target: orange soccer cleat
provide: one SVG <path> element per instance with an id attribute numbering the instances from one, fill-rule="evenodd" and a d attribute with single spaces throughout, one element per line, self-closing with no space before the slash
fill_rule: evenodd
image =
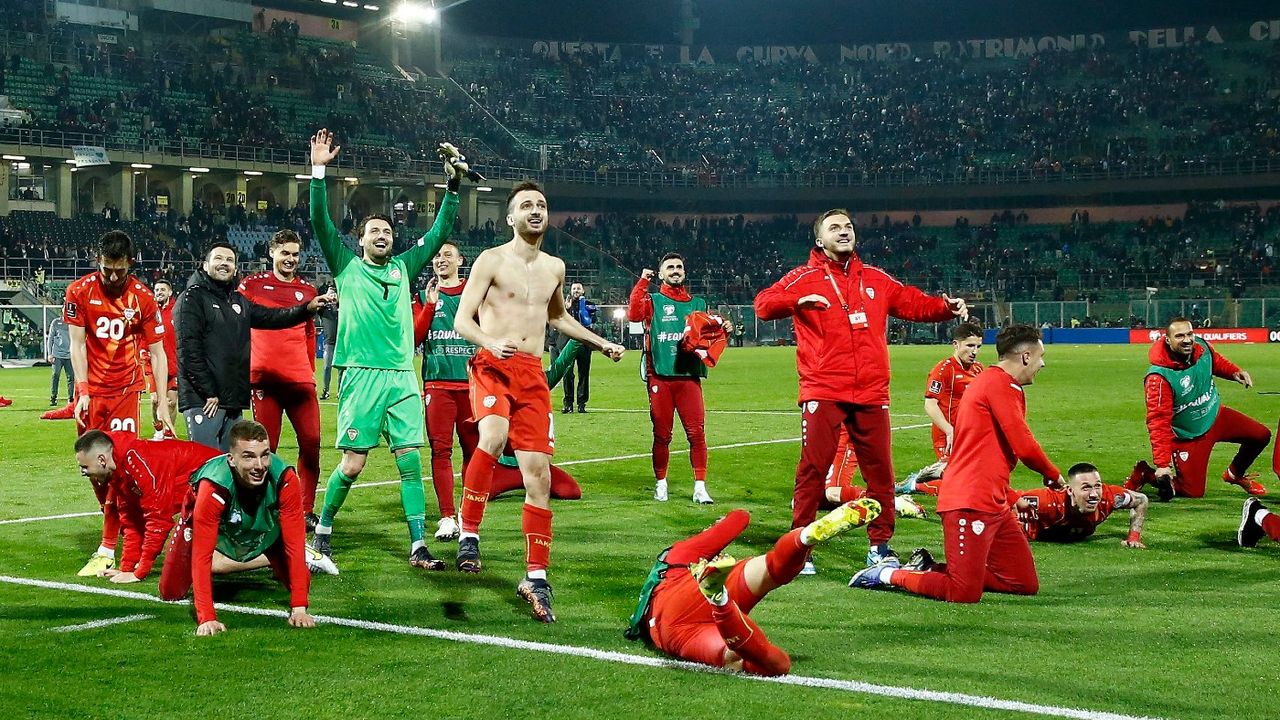
<path id="1" fill-rule="evenodd" d="M 1256 480 L 1258 473 L 1248 473 L 1237 479 L 1229 467 L 1223 474 L 1222 478 L 1225 483 L 1241 486 L 1250 496 L 1262 496 L 1267 494 L 1266 488 Z"/>

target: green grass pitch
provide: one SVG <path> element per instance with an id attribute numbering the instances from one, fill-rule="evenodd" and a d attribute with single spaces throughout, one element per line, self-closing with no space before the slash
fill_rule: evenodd
<path id="1" fill-rule="evenodd" d="M 1280 662 L 1274 638 L 1280 623 L 1280 548 L 1265 539 L 1257 550 L 1240 550 L 1233 540 L 1244 493 L 1212 478 L 1207 498 L 1152 505 L 1141 551 L 1122 549 L 1127 513 L 1120 513 L 1088 542 L 1072 546 L 1036 545 L 1042 592 L 1034 598 L 988 595 L 978 606 L 952 606 L 899 593 L 850 590 L 845 584 L 865 553 L 865 534 L 855 532 L 820 549 L 815 558 L 820 574 L 776 591 L 752 614 L 773 641 L 792 655 L 795 675 L 973 695 L 1102 713 L 1174 718 L 1275 718 Z M 782 685 L 672 667 L 643 667 L 532 650 L 492 647 L 329 624 L 310 631 L 289 629 L 280 618 L 222 612 L 228 634 L 197 639 L 190 607 L 0 582 L 0 654 L 7 668 L 0 689 L 0 717 L 155 718 L 201 716 L 400 718 L 804 717 L 1013 718 L 1027 713 L 873 695 L 835 688 Z M 395 485 L 353 489 L 335 529 L 335 558 L 343 574 L 314 579 L 311 610 L 320 615 L 654 656 L 653 650 L 624 640 L 620 632 L 655 552 L 737 506 L 752 512 L 752 524 L 731 550 L 740 557 L 764 551 L 789 525 L 788 503 L 799 446 L 794 350 L 785 348 L 731 349 L 705 385 L 710 446 L 778 441 L 711 450 L 709 484 L 716 506 L 693 506 L 687 453 L 672 456 L 670 503 L 653 503 L 647 408 L 634 352 L 618 365 L 594 359 L 590 414 L 556 415 L 558 462 L 637 456 L 568 466 L 585 490 L 582 501 L 556 503 L 552 568 L 558 624 L 536 624 L 512 591 L 524 568 L 518 497 L 492 502 L 484 526 L 485 571 L 477 576 L 412 570 L 406 564 L 407 540 Z M 1060 467 L 1084 460 L 1098 464 L 1106 481 L 1119 483 L 1137 458 L 1148 457 L 1141 388 L 1146 348 L 1126 346 L 1049 346 L 1046 368 L 1028 392 L 1029 424 Z M 72 423 L 37 420 L 47 405 L 48 369 L 0 370 L 0 393 L 17 401 L 0 412 L 0 521 L 93 510 L 94 498 L 74 465 Z M 119 588 L 74 575 L 98 541 L 97 517 L 0 524 L 0 576 Z M 893 347 L 894 455 L 899 477 L 932 459 L 921 399 L 925 374 L 947 347 Z M 265 572 L 215 582 L 220 602 L 283 610 L 287 595 Z M 1225 354 L 1252 372 L 1259 390 L 1280 390 L 1280 346 L 1220 346 Z M 1219 380 L 1224 402 L 1275 428 L 1280 401 Z M 934 519 L 899 521 L 896 548 L 941 547 L 940 525 Z M 334 404 L 324 404 L 322 478 L 334 467 Z M 396 477 L 389 453 L 378 450 L 361 481 L 384 481 Z M 142 613 L 154 618 L 71 632 L 52 632 L 52 628 Z M 1274 491 L 1269 449 L 1254 467 Z M 1211 462 L 1211 478 L 1222 471 L 1233 449 L 1223 446 Z M 1019 467 L 1013 483 L 1033 487 L 1039 478 Z M 154 595 L 157 574 L 128 590 Z M 291 461 L 295 445 L 287 429 L 281 452 Z M 452 546 L 432 542 L 437 554 L 452 561 Z M 676 451 L 686 448 L 677 426 Z"/>

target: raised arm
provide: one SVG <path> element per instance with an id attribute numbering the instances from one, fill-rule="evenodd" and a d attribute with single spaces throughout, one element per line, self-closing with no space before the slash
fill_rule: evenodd
<path id="1" fill-rule="evenodd" d="M 630 293 L 628 308 L 628 320 L 632 322 L 647 322 L 653 317 L 653 306 L 652 299 L 649 293 L 649 286 L 654 274 L 654 270 L 646 268 L 642 271 L 641 276 Z"/>
<path id="2" fill-rule="evenodd" d="M 325 179 L 327 165 L 335 159 L 340 150 L 340 146 L 333 146 L 333 135 L 326 129 L 322 129 L 311 138 L 310 151 L 312 166 L 312 178 L 310 186 L 310 216 L 312 228 L 329 268 L 330 274 L 336 276 L 347 264 L 356 259 L 356 255 L 344 243 L 329 215 Z"/>
<path id="3" fill-rule="evenodd" d="M 417 277 L 423 269 L 439 251 L 444 242 L 452 235 L 458 208 L 459 197 L 453 180 L 450 180 L 450 189 L 446 191 L 440 204 L 432 226 L 412 247 L 399 256 L 405 264 L 410 277 Z"/>

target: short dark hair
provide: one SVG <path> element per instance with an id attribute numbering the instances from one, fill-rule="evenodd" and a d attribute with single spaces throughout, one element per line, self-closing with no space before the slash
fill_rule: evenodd
<path id="1" fill-rule="evenodd" d="M 233 424 L 229 431 L 228 438 L 228 447 L 234 447 L 239 441 L 252 441 L 269 442 L 269 437 L 266 428 L 260 423 L 253 420 L 241 420 Z"/>
<path id="2" fill-rule="evenodd" d="M 1067 473 L 1067 477 L 1070 478 L 1083 474 L 1092 473 L 1097 473 L 1098 471 L 1097 467 L 1090 463 L 1084 462 L 1080 462 L 1071 466 Z"/>
<path id="3" fill-rule="evenodd" d="M 216 249 L 222 248 L 230 251 L 238 260 L 239 252 L 234 246 L 224 239 L 216 238 L 207 244 L 205 248 L 203 257 L 207 261 L 211 253 Z"/>
<path id="4" fill-rule="evenodd" d="M 113 230 L 105 233 L 100 237 L 98 254 L 102 259 L 113 260 L 126 260 L 133 262 L 135 258 L 135 249 L 132 239 L 126 232 L 119 230 Z"/>
<path id="5" fill-rule="evenodd" d="M 1194 323 L 1189 319 L 1183 316 L 1177 316 L 1168 321 L 1165 326 L 1166 333 L 1174 324 L 1181 323 L 1191 324 L 1194 329 Z"/>
<path id="6" fill-rule="evenodd" d="M 977 323 L 969 322 L 965 322 L 959 324 L 952 329 L 950 336 L 953 341 L 960 341 L 970 337 L 977 337 L 982 338 L 984 335 L 983 329 Z"/>
<path id="7" fill-rule="evenodd" d="M 845 208 L 834 208 L 826 211 L 818 216 L 813 225 L 814 235 L 815 239 L 820 237 L 822 223 L 828 218 L 835 215 L 843 215 L 847 217 L 852 221 L 853 219 L 853 214 Z"/>
<path id="8" fill-rule="evenodd" d="M 395 224 L 394 219 L 385 214 L 377 213 L 365 217 L 360 223 L 359 232 L 359 237 L 363 237 L 366 231 L 368 223 L 372 221 L 379 220 L 385 221 L 394 231 Z"/>
<path id="9" fill-rule="evenodd" d="M 516 195 L 525 191 L 535 191 L 545 195 L 545 191 L 541 185 L 535 181 L 531 180 L 524 180 L 513 186 L 507 197 L 506 206 L 509 214 L 511 210 L 511 204 Z"/>
<path id="10" fill-rule="evenodd" d="M 272 236 L 269 246 L 269 250 L 273 250 L 279 246 L 291 243 L 296 243 L 301 247 L 302 243 L 297 233 L 292 230 L 286 229 L 277 232 Z"/>
<path id="11" fill-rule="evenodd" d="M 659 268 L 663 264 L 669 260 L 675 259 L 680 260 L 683 264 L 685 260 L 681 254 L 677 252 L 668 252 L 660 259 Z"/>
<path id="12" fill-rule="evenodd" d="M 90 451 L 101 448 L 113 448 L 113 442 L 109 435 L 98 429 L 90 429 L 77 438 L 74 444 L 74 450 L 77 454 Z"/>
<path id="13" fill-rule="evenodd" d="M 1027 345 L 1039 342 L 1042 338 L 1039 329 L 1030 325 L 1018 324 L 1005 327 L 999 331 L 996 338 L 997 352 L 998 356 L 1002 358 L 1014 353 L 1023 351 Z"/>
<path id="14" fill-rule="evenodd" d="M 167 285 L 172 289 L 174 286 L 173 282 L 169 279 L 165 277 L 161 277 L 154 280 L 152 284 L 153 290 L 155 286 L 162 284 Z"/>

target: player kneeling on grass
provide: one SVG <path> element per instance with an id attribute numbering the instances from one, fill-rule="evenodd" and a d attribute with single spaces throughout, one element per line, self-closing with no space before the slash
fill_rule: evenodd
<path id="1" fill-rule="evenodd" d="M 210 459 L 222 455 L 218 450 L 199 443 L 177 440 L 142 440 L 133 432 L 104 432 L 100 430 L 87 430 L 74 444 L 76 459 L 82 473 L 95 487 L 115 498 L 115 507 L 124 536 L 124 547 L 119 570 L 108 568 L 97 573 L 101 577 L 109 577 L 113 583 L 132 583 L 146 578 L 163 548 L 174 521 L 190 491 L 189 478 Z"/>
<path id="2" fill-rule="evenodd" d="M 296 472 L 271 452 L 266 428 L 254 421 L 238 421 L 229 431 L 230 453 L 211 459 L 191 476 L 192 495 L 167 553 L 158 589 L 162 600 L 182 600 L 193 587 L 198 636 L 221 633 L 227 629 L 216 617 L 212 588 L 212 576 L 262 567 L 265 562 L 290 592 L 292 610 L 287 623 L 293 627 L 314 627 L 315 623 L 307 611 L 310 580 L 305 544 L 305 523 L 302 509 L 300 479 Z"/>
<path id="3" fill-rule="evenodd" d="M 1047 486 L 1060 488 L 1064 479 L 1033 436 L 1025 420 L 1026 405 L 1023 390 L 1043 367 L 1045 350 L 1038 329 L 1025 325 L 1015 325 L 1002 329 L 996 337 L 999 362 L 986 370 L 971 383 L 956 419 L 953 451 L 939 493 L 937 511 L 942 521 L 947 564 L 936 564 L 927 550 L 918 549 L 902 568 L 894 557 L 855 573 L 848 584 L 858 588 L 901 587 L 909 592 L 950 602 L 977 603 L 985 591 L 1030 595 L 1038 593 L 1039 583 L 1031 548 L 1010 509 L 1010 473 L 1019 460 L 1043 477 Z"/>
<path id="4" fill-rule="evenodd" d="M 699 663 L 759 675 L 775 676 L 788 673 L 792 662 L 786 652 L 771 644 L 761 629 L 747 615 L 769 592 L 792 581 L 799 573 L 811 548 L 851 529 L 864 526 L 880 514 L 880 504 L 873 499 L 863 498 L 843 505 L 806 526 L 788 531 L 768 553 L 739 562 L 721 552 L 746 529 L 750 518 L 745 509 L 734 510 L 707 529 L 664 550 L 650 572 L 625 635 L 631 640 L 647 637 L 655 647 L 672 656 Z"/>
<path id="5" fill-rule="evenodd" d="M 1056 490 L 1047 488 L 1034 489 L 1019 495 L 1014 507 L 1027 538 L 1033 541 L 1074 542 L 1088 538 L 1115 510 L 1130 509 L 1130 531 L 1121 545 L 1128 548 L 1145 549 L 1141 536 L 1148 506 L 1148 499 L 1144 494 L 1117 486 L 1104 484 L 1096 467 L 1088 463 L 1078 463 L 1069 468 L 1066 488 Z"/>

